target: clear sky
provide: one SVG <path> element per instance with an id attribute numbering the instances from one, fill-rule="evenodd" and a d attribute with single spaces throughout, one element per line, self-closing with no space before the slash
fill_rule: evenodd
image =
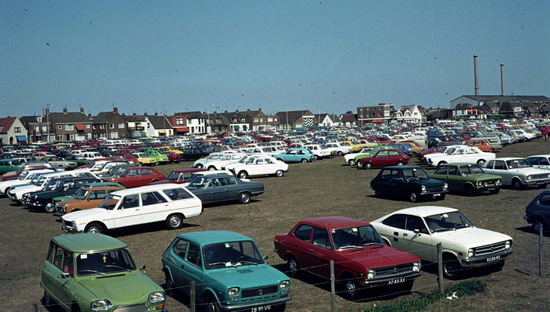
<path id="1" fill-rule="evenodd" d="M 478 55 L 480 94 L 500 95 L 500 63 L 504 63 L 505 95 L 550 95 L 550 0 L 442 1 L 429 0 L 381 1 L 272 0 L 228 1 L 146 1 L 130 0 L 88 1 L 0 0 L 0 116 L 17 116 L 39 114 L 49 104 L 52 111 L 78 111 L 80 107 L 93 114 L 117 107 L 124 113 L 162 112 L 243 110 L 260 108 L 267 113 L 288 110 L 308 109 L 314 112 L 342 113 L 360 106 L 391 103 L 397 106 L 415 104 L 431 107 L 448 107 L 451 100 L 466 94 L 474 94 L 473 55 Z"/>

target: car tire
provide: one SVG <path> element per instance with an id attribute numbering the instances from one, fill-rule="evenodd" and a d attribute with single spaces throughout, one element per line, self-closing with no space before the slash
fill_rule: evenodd
<path id="1" fill-rule="evenodd" d="M 350 159 L 348 162 L 349 167 L 350 166 L 354 166 L 355 164 L 355 163 L 354 159 Z"/>
<path id="2" fill-rule="evenodd" d="M 501 261 L 491 266 L 491 269 L 495 272 L 501 271 L 503 268 L 505 264 L 505 261 Z"/>
<path id="3" fill-rule="evenodd" d="M 375 189 L 375 197 L 381 198 L 382 196 L 383 198 L 383 194 L 382 190 L 378 189 Z"/>
<path id="4" fill-rule="evenodd" d="M 238 174 L 238 178 L 243 179 L 247 178 L 248 175 L 246 171 L 240 171 Z"/>
<path id="5" fill-rule="evenodd" d="M 287 271 L 289 276 L 292 277 L 297 277 L 300 273 L 300 267 L 296 259 L 292 256 L 288 256 L 287 259 Z"/>
<path id="6" fill-rule="evenodd" d="M 523 188 L 523 184 L 522 183 L 519 179 L 515 178 L 517 179 L 513 179 L 511 184 L 513 189 L 518 190 L 519 190 Z"/>
<path id="7" fill-rule="evenodd" d="M 466 185 L 465 186 L 464 191 L 465 195 L 469 196 L 473 196 L 476 195 L 476 191 L 474 187 L 472 185 L 468 184 Z"/>
<path id="8" fill-rule="evenodd" d="M 101 224 L 96 222 L 91 222 L 93 223 L 88 224 L 85 229 L 84 232 L 87 233 L 96 233 L 101 234 L 105 232 L 105 228 Z"/>
<path id="9" fill-rule="evenodd" d="M 318 155 L 314 155 L 313 158 L 314 160 L 318 160 L 319 159 Z"/>
<path id="10" fill-rule="evenodd" d="M 167 270 L 165 273 L 165 279 L 164 290 L 166 294 L 167 295 L 172 297 L 173 296 L 175 291 L 175 287 L 171 276 L 170 275 L 170 274 Z"/>
<path id="11" fill-rule="evenodd" d="M 301 158 L 301 163 L 306 163 L 309 161 L 307 159 L 303 158 L 302 160 Z"/>
<path id="12" fill-rule="evenodd" d="M 539 187 L 537 188 L 541 189 L 545 189 L 547 186 L 547 184 L 542 184 L 537 186 Z"/>
<path id="13" fill-rule="evenodd" d="M 411 192 L 409 195 L 409 201 L 414 203 L 418 201 L 418 196 L 415 192 Z"/>
<path id="14" fill-rule="evenodd" d="M 479 159 L 477 162 L 477 163 L 481 168 L 485 163 L 486 161 L 483 159 Z"/>
<path id="15" fill-rule="evenodd" d="M 443 269 L 444 277 L 448 279 L 454 279 L 458 278 L 462 270 L 462 268 L 457 258 L 453 256 L 447 256 L 443 258 Z"/>
<path id="16" fill-rule="evenodd" d="M 281 158 L 276 158 L 276 160 L 283 161 L 283 159 Z"/>
<path id="17" fill-rule="evenodd" d="M 204 300 L 205 306 L 204 308 L 205 312 L 221 312 L 221 310 L 218 303 L 212 294 L 207 294 L 205 299 Z"/>
<path id="18" fill-rule="evenodd" d="M 369 162 L 369 163 L 364 164 L 364 168 L 367 169 L 372 169 L 372 163 Z"/>
<path id="19" fill-rule="evenodd" d="M 172 214 L 168 216 L 166 220 L 166 226 L 170 229 L 172 230 L 181 228 L 183 224 L 183 219 L 181 215 L 179 214 Z"/>
<path id="20" fill-rule="evenodd" d="M 275 174 L 275 176 L 279 177 L 283 177 L 284 173 L 284 171 L 282 170 L 277 170 Z"/>
<path id="21" fill-rule="evenodd" d="M 76 302 L 72 304 L 71 308 L 71 312 L 81 312 L 81 311 L 80 307 Z"/>
<path id="22" fill-rule="evenodd" d="M 399 290 L 404 293 L 410 293 L 412 290 L 414 282 L 414 280 L 410 280 L 398 286 L 398 290 Z"/>
<path id="23" fill-rule="evenodd" d="M 366 169 L 365 164 L 360 161 L 358 161 L 357 164 L 357 169 Z"/>
<path id="24" fill-rule="evenodd" d="M 446 196 L 445 192 L 444 194 L 443 192 L 440 196 L 436 197 L 435 198 L 439 200 L 444 200 Z"/>
<path id="25" fill-rule="evenodd" d="M 493 190 L 488 193 L 492 194 L 498 194 L 500 192 L 500 188 Z"/>
<path id="26" fill-rule="evenodd" d="M 208 171 L 211 171 L 216 170 L 216 167 L 212 166 L 209 166 L 208 169 Z"/>
<path id="27" fill-rule="evenodd" d="M 543 230 L 547 227 L 543 224 L 545 223 L 539 218 L 536 218 L 532 223 L 532 227 L 535 233 L 538 234 L 539 234 L 541 227 Z"/>
<path id="28" fill-rule="evenodd" d="M 352 276 L 346 275 L 341 278 L 343 279 L 339 282 L 340 287 L 341 295 L 345 298 L 351 301 L 355 300 L 358 296 L 359 289 L 357 284 L 355 280 Z"/>
<path id="29" fill-rule="evenodd" d="M 441 161 L 436 165 L 438 166 L 448 163 L 445 161 Z"/>
<path id="30" fill-rule="evenodd" d="M 338 156 L 342 156 L 345 154 L 341 151 L 338 151 L 337 154 Z"/>
<path id="31" fill-rule="evenodd" d="M 44 212 L 48 213 L 52 213 L 56 211 L 56 208 L 53 202 L 51 202 L 47 203 L 44 207 L 43 206 Z"/>
<path id="32" fill-rule="evenodd" d="M 202 169 L 204 166 L 201 164 L 197 164 L 194 168 Z"/>
<path id="33" fill-rule="evenodd" d="M 49 310 L 53 310 L 53 306 L 55 305 L 55 300 L 53 300 L 49 294 L 45 291 L 44 292 L 42 301 L 43 301 L 44 308 L 45 307 Z"/>
<path id="34" fill-rule="evenodd" d="M 398 166 L 402 166 L 405 164 L 401 161 L 399 161 L 395 164 Z"/>
<path id="35" fill-rule="evenodd" d="M 248 204 L 250 202 L 251 194 L 248 192 L 243 192 L 239 194 L 238 198 L 238 202 L 241 204 Z"/>

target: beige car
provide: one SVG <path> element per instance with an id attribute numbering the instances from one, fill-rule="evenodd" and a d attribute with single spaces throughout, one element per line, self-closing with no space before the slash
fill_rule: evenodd
<path id="1" fill-rule="evenodd" d="M 61 216 L 68 213 L 74 211 L 95 208 L 97 208 L 110 193 L 116 191 L 121 190 L 121 187 L 111 186 L 104 186 L 100 187 L 93 187 L 85 189 L 86 192 L 84 196 L 71 200 L 58 202 L 56 208 L 57 212 L 53 215 Z"/>

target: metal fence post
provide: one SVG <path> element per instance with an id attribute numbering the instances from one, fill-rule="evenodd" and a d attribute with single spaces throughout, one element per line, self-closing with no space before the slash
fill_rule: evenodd
<path id="1" fill-rule="evenodd" d="M 438 262 L 438 281 L 439 291 L 442 295 L 444 293 L 443 276 L 443 262 L 442 249 L 442 245 L 443 244 L 439 243 L 435 246 L 437 246 Z"/>
<path id="2" fill-rule="evenodd" d="M 543 240 L 543 226 L 541 225 L 539 229 L 539 257 L 538 261 L 539 269 L 539 277 L 541 277 L 543 276 L 542 265 L 542 258 Z"/>
<path id="3" fill-rule="evenodd" d="M 334 265 L 334 261 L 332 260 L 330 260 L 330 274 L 331 294 L 331 311 L 334 312 L 336 311 L 336 307 L 335 288 L 335 280 Z"/>
<path id="4" fill-rule="evenodd" d="M 196 310 L 196 294 L 195 285 L 195 281 L 191 281 L 190 284 L 190 310 L 191 312 L 195 312 Z"/>

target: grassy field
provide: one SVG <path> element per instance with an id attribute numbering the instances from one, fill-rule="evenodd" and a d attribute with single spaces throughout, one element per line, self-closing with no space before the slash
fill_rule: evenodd
<path id="1" fill-rule="evenodd" d="M 270 177 L 253 179 L 265 183 L 266 193 L 257 197 L 248 205 L 230 204 L 207 207 L 201 216 L 187 220 L 186 227 L 176 231 L 165 230 L 164 224 L 148 225 L 109 233 L 128 244 L 138 265 L 146 265 L 148 275 L 159 284 L 164 284 L 160 256 L 177 233 L 210 230 L 227 230 L 239 232 L 255 239 L 263 253 L 269 256 L 269 263 L 284 271 L 283 261 L 273 252 L 273 238 L 275 234 L 285 233 L 300 219 L 322 216 L 340 215 L 370 221 L 398 209 L 420 205 L 438 205 L 458 208 L 479 227 L 501 232 L 514 237 L 514 253 L 509 257 L 503 270 L 499 272 L 475 272 L 466 278 L 480 279 L 488 283 L 487 290 L 483 293 L 462 299 L 442 302 L 430 306 L 429 311 L 541 311 L 550 308 L 549 283 L 548 273 L 542 278 L 538 278 L 538 238 L 523 219 L 525 205 L 542 190 L 535 188 L 520 190 L 503 189 L 499 194 L 468 197 L 451 194 L 444 200 L 414 204 L 401 200 L 375 198 L 368 184 L 379 170 L 359 170 L 345 165 L 342 156 L 303 164 L 292 164 L 287 174 L 282 178 Z M 61 226 L 56 217 L 14 205 L 6 198 L 0 198 L 0 234 L 3 250 L 0 254 L 0 311 L 32 311 L 35 305 L 39 311 L 47 311 L 40 302 L 43 292 L 39 285 L 41 264 L 45 257 L 49 239 L 62 233 Z M 330 311 L 330 286 L 325 280 L 307 276 L 292 280 L 292 298 L 287 307 L 287 311 Z M 382 297 L 392 290 L 374 291 L 364 300 L 353 302 L 337 297 L 336 307 L 340 311 L 357 311 L 415 296 L 437 288 L 437 276 L 434 269 L 426 267 L 422 275 L 415 283 L 412 293 Z M 550 153 L 550 143 L 539 140 L 505 147 L 497 156 L 526 156 L 542 153 Z M 185 295 L 167 299 L 169 311 L 188 311 Z M 191 162 L 156 167 L 165 174 L 173 169 L 190 167 Z M 543 254 L 546 263 L 550 262 L 550 248 L 546 247 Z"/>

